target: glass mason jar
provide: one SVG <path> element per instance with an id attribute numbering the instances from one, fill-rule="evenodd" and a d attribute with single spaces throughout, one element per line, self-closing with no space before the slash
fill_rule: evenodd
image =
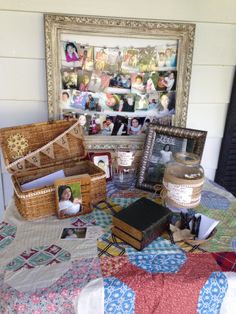
<path id="1" fill-rule="evenodd" d="M 135 182 L 136 178 L 136 171 L 134 163 L 135 155 L 135 150 L 133 149 L 130 150 L 119 148 L 116 151 L 115 163 L 114 161 L 113 166 L 113 182 L 118 189 L 126 190 L 131 188 L 134 187 Z"/>
<path id="2" fill-rule="evenodd" d="M 204 171 L 200 163 L 200 159 L 198 155 L 191 153 L 183 152 L 185 153 L 178 153 L 174 154 L 174 160 L 168 163 L 164 173 L 163 184 L 166 193 L 165 198 L 165 202 L 167 206 L 179 208 L 193 208 L 197 206 L 200 202 L 201 197 L 201 193 L 204 181 Z"/>

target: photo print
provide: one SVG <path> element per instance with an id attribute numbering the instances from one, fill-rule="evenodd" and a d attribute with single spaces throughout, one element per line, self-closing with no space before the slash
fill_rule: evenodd
<path id="1" fill-rule="evenodd" d="M 71 107 L 71 91 L 67 89 L 66 90 L 62 90 L 60 96 L 60 109 L 70 109 Z"/>
<path id="2" fill-rule="evenodd" d="M 158 72 L 158 77 L 156 86 L 156 90 L 159 91 L 168 91 L 166 92 L 174 91 L 176 88 L 176 82 L 177 72 L 175 71 L 164 71 L 162 72 Z"/>
<path id="3" fill-rule="evenodd" d="M 148 96 L 147 94 L 142 94 L 144 95 L 136 95 L 135 100 L 135 110 L 148 110 L 149 105 L 149 101 Z"/>
<path id="4" fill-rule="evenodd" d="M 142 129 L 145 118 L 146 117 L 132 117 L 134 118 L 129 118 L 128 133 L 130 135 L 138 135 L 142 134 Z"/>
<path id="5" fill-rule="evenodd" d="M 61 71 L 62 85 L 62 89 L 78 89 L 78 87 L 77 78 L 78 78 L 76 69 L 64 68 L 63 67 Z"/>
<path id="6" fill-rule="evenodd" d="M 93 54 L 94 54 L 92 46 L 88 46 L 80 45 L 79 43 L 78 49 L 79 59 L 78 63 L 78 67 L 83 70 L 92 71 L 94 67 L 94 59 Z"/>
<path id="7" fill-rule="evenodd" d="M 102 169 L 105 173 L 106 175 L 106 179 L 107 181 L 111 180 L 112 176 L 111 169 L 112 169 L 111 164 L 111 154 L 108 152 L 104 152 L 102 153 L 95 153 L 91 154 L 91 159 L 95 165 Z"/>
<path id="8" fill-rule="evenodd" d="M 185 152 L 189 150 L 187 147 L 188 143 L 188 139 L 182 138 L 174 137 L 161 134 L 157 134 L 155 142 L 153 147 L 152 154 L 150 157 L 147 168 L 145 176 L 145 181 L 152 182 L 162 182 L 164 171 L 168 162 L 172 161 L 174 153 L 179 152 Z"/>
<path id="9" fill-rule="evenodd" d="M 95 70 L 102 71 L 104 71 L 108 61 L 108 49 L 104 47 L 95 47 L 94 50 L 95 68 Z"/>
<path id="10" fill-rule="evenodd" d="M 172 40 L 174 41 L 165 41 L 157 46 L 157 66 L 159 69 L 166 68 L 176 69 L 177 63 L 177 40 Z"/>
<path id="11" fill-rule="evenodd" d="M 98 93 L 87 93 L 86 103 L 85 106 L 85 110 L 92 111 L 97 111 L 97 112 L 101 111 L 100 100 L 100 94 Z"/>
<path id="12" fill-rule="evenodd" d="M 102 133 L 102 131 L 101 120 L 100 115 L 96 114 L 92 116 L 91 117 L 89 129 L 89 135 L 98 135 Z"/>
<path id="13" fill-rule="evenodd" d="M 128 134 L 128 117 L 123 116 L 119 115 L 116 115 L 114 119 L 114 126 L 111 135 L 127 136 Z"/>
<path id="14" fill-rule="evenodd" d="M 70 63 L 71 62 L 79 61 L 78 47 L 76 43 L 77 42 L 63 42 L 63 46 L 65 55 L 65 58 L 66 62 Z"/>
<path id="15" fill-rule="evenodd" d="M 89 135 L 89 131 L 90 127 L 91 119 L 92 118 L 91 115 L 84 113 L 86 114 L 76 114 L 76 118 L 79 120 L 79 124 L 82 126 L 84 135 Z"/>
<path id="16" fill-rule="evenodd" d="M 92 73 L 93 72 L 88 71 L 84 71 L 80 70 L 78 72 L 78 87 L 79 91 L 84 92 L 88 91 L 89 89 L 89 85 Z"/>
<path id="17" fill-rule="evenodd" d="M 80 228 L 65 228 L 63 229 L 60 237 L 61 239 L 70 240 L 84 239 L 86 237 L 86 233 L 87 229 L 86 227 L 82 227 Z"/>
<path id="18" fill-rule="evenodd" d="M 121 71 L 125 73 L 138 72 L 139 70 L 138 64 L 139 58 L 139 49 L 135 48 L 124 48 L 123 53 L 123 57 L 121 67 Z"/>
<path id="19" fill-rule="evenodd" d="M 103 72 L 99 71 L 93 71 L 92 74 L 89 86 L 89 91 L 96 92 L 104 92 L 109 85 L 110 80 L 110 76 L 107 74 Z"/>
<path id="20" fill-rule="evenodd" d="M 160 103 L 160 95 L 162 94 L 157 92 L 155 93 L 148 94 L 148 107 L 149 115 L 152 111 L 153 115 L 157 115 L 157 112 L 160 111 L 161 108 Z"/>
<path id="21" fill-rule="evenodd" d="M 77 109 L 81 111 L 84 111 L 86 108 L 86 104 L 88 96 L 88 93 L 86 92 L 81 92 L 77 90 L 72 90 L 71 107 Z"/>
<path id="22" fill-rule="evenodd" d="M 106 90 L 106 92 L 111 93 L 125 94 L 131 92 L 131 78 L 130 74 L 115 73 L 110 75 L 109 87 Z"/>
<path id="23" fill-rule="evenodd" d="M 100 118 L 101 128 L 101 135 L 108 136 L 110 136 L 112 134 L 114 126 L 115 117 L 111 116 L 102 116 L 101 114 Z"/>
<path id="24" fill-rule="evenodd" d="M 175 92 L 170 92 L 168 93 L 160 93 L 159 104 L 160 105 L 158 109 L 159 109 L 157 113 L 157 118 L 166 117 L 164 116 L 173 115 L 175 112 L 175 106 L 176 96 Z"/>
<path id="25" fill-rule="evenodd" d="M 151 72 L 156 70 L 156 56 L 157 56 L 155 47 L 147 47 L 145 48 L 139 48 L 139 62 L 138 60 L 139 70 L 141 72 Z"/>
<path id="26" fill-rule="evenodd" d="M 137 94 L 145 93 L 144 76 L 144 74 L 142 73 L 132 73 L 131 76 L 131 92 Z"/>
<path id="27" fill-rule="evenodd" d="M 58 217 L 61 218 L 67 218 L 73 216 L 77 216 L 77 215 L 82 213 L 83 211 L 82 203 L 81 186 L 80 182 L 76 182 L 70 183 L 70 181 L 65 179 L 63 183 L 57 186 L 56 185 L 57 201 L 57 209 Z"/>
<path id="28" fill-rule="evenodd" d="M 113 73 L 117 72 L 121 70 L 122 56 L 122 50 L 121 50 L 118 48 L 108 48 L 106 49 L 107 57 L 106 62 L 104 68 L 104 70 L 109 72 Z"/>
<path id="29" fill-rule="evenodd" d="M 126 94 L 128 95 L 120 95 L 120 98 L 118 111 L 121 112 L 134 112 L 135 99 L 135 95 L 131 94 Z"/>

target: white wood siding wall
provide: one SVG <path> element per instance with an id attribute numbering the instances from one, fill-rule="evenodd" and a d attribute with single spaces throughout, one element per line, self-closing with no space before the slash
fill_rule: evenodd
<path id="1" fill-rule="evenodd" d="M 236 2 L 232 0 L 221 1 L 209 0 L 184 0 L 163 2 L 159 0 L 150 0 L 146 3 L 132 0 L 125 1 L 125 3 L 107 0 L 95 1 L 70 0 L 70 2 L 63 0 L 20 1 L 15 0 L 7 1 L 0 0 L 0 67 L 1 71 L 0 80 L 0 127 L 10 126 L 47 120 L 47 106 L 43 16 L 43 12 L 74 14 L 101 15 L 127 17 L 148 18 L 196 23 L 196 30 L 192 74 L 188 112 L 187 127 L 209 131 L 204 152 L 202 164 L 208 177 L 214 179 L 229 100 L 236 61 Z M 5 198 L 5 206 L 9 201 L 12 194 L 12 189 L 8 174 L 2 165 L 1 173 Z M 0 220 L 3 201 L 3 195 L 0 179 Z"/>

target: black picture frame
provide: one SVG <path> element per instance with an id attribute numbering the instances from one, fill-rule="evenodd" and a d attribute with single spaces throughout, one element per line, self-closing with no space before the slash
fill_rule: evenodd
<path id="1" fill-rule="evenodd" d="M 171 127 L 163 126 L 151 123 L 146 137 L 141 163 L 137 176 L 136 187 L 142 189 L 151 191 L 155 191 L 155 185 L 162 185 L 162 180 L 165 166 L 166 166 L 167 159 L 161 163 L 160 160 L 160 150 L 164 148 L 167 145 L 172 148 L 173 152 L 186 151 L 198 155 L 200 162 L 202 156 L 206 138 L 208 132 L 206 131 L 191 129 L 176 127 Z M 154 169 L 151 169 L 152 165 Z M 157 166 L 155 167 L 153 165 Z"/>

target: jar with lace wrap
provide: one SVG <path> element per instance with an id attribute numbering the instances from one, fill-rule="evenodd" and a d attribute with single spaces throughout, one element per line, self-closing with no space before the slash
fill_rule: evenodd
<path id="1" fill-rule="evenodd" d="M 164 173 L 163 181 L 164 191 L 164 197 L 166 205 L 171 207 L 182 208 L 193 208 L 197 206 L 200 202 L 201 197 L 201 193 L 204 181 L 204 171 L 200 163 L 200 159 L 198 155 L 191 153 L 183 152 L 185 153 L 178 153 L 174 154 L 174 160 L 168 163 Z"/>

